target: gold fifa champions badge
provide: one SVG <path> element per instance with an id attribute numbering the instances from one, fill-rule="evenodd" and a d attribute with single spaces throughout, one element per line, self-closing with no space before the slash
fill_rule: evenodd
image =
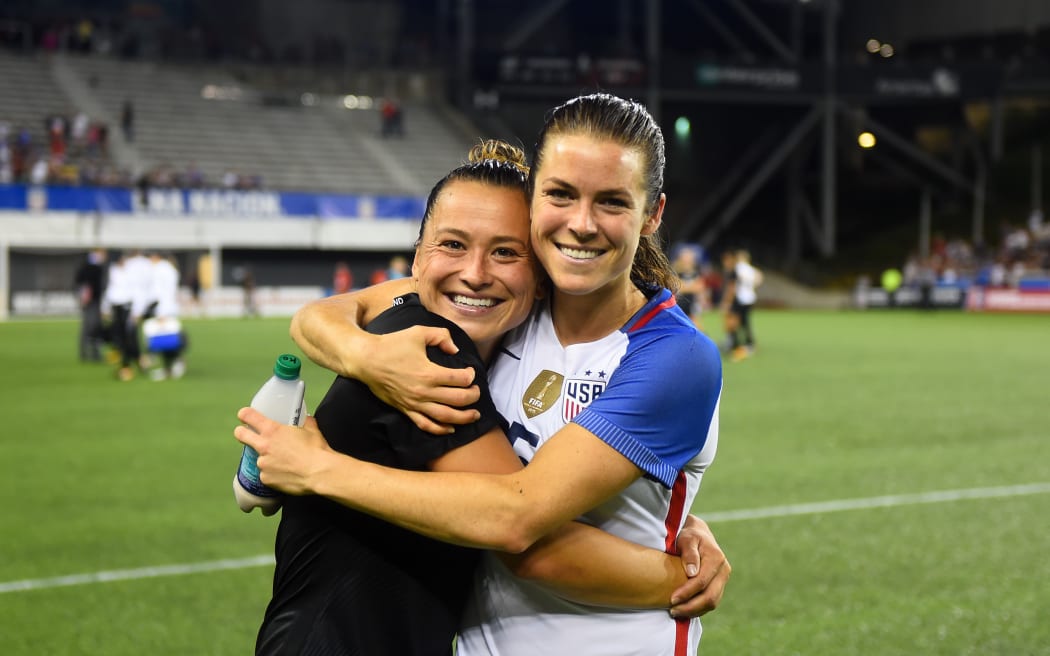
<path id="1" fill-rule="evenodd" d="M 561 395 L 564 376 L 549 370 L 543 370 L 528 387 L 522 398 L 522 406 L 524 411 L 529 418 L 539 415 L 555 405 Z"/>

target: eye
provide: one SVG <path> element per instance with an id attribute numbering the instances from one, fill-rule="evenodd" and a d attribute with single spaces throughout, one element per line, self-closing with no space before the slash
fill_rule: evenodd
<path id="1" fill-rule="evenodd" d="M 571 199 L 572 196 L 568 190 L 561 188 L 551 188 L 544 191 L 544 195 L 553 199 L 560 200 L 566 200 Z"/>
<path id="2" fill-rule="evenodd" d="M 507 247 L 501 247 L 494 250 L 494 255 L 501 258 L 511 258 L 518 257 L 519 253 L 515 250 L 511 248 Z"/>
<path id="3" fill-rule="evenodd" d="M 602 204 L 618 208 L 627 208 L 631 206 L 631 203 L 626 199 L 621 197 L 613 196 L 604 198 L 601 200 Z"/>
<path id="4" fill-rule="evenodd" d="M 457 240 L 448 239 L 440 242 L 440 246 L 447 249 L 454 250 L 461 250 L 465 248 L 464 244 Z"/>

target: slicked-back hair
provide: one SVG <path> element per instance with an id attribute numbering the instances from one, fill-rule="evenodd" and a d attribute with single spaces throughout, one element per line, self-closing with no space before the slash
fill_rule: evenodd
<path id="1" fill-rule="evenodd" d="M 529 181 L 530 193 L 535 193 L 535 174 L 541 166 L 550 137 L 580 135 L 614 142 L 642 154 L 644 162 L 644 181 L 646 198 L 644 212 L 647 217 L 655 213 L 664 185 L 664 171 L 666 163 L 665 144 L 662 131 L 652 116 L 642 104 L 606 93 L 597 93 L 574 98 L 550 111 L 537 140 Z M 681 285 L 663 250 L 658 232 L 641 238 L 632 266 L 631 279 L 640 288 L 667 287 L 674 293 Z"/>

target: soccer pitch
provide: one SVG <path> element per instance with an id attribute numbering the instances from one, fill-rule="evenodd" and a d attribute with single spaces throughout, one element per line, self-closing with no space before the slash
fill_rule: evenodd
<path id="1" fill-rule="evenodd" d="M 735 569 L 721 609 L 705 617 L 701 655 L 1049 654 L 1050 645 L 1050 412 L 1050 317 L 961 314 L 957 312 L 804 312 L 759 310 L 754 318 L 760 351 L 748 361 L 725 364 L 719 452 L 693 511 L 709 518 Z M 192 339 L 188 374 L 182 381 L 117 383 L 106 366 L 77 363 L 75 321 L 0 323 L 0 355 L 6 366 L 0 385 L 3 410 L 0 549 L 0 655 L 249 654 L 269 592 L 275 519 L 239 512 L 229 487 L 241 450 L 232 436 L 236 413 L 269 375 L 274 355 L 298 351 L 287 336 L 287 319 L 186 321 Z M 307 362 L 304 369 L 310 408 L 317 406 L 333 376 Z M 616 654 L 616 645 L 595 646 L 594 654 Z M 714 315 L 706 319 L 719 338 Z"/>

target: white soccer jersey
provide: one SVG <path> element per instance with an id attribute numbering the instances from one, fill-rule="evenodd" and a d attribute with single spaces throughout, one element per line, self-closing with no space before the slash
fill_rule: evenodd
<path id="1" fill-rule="evenodd" d="M 172 263 L 165 259 L 161 259 L 152 263 L 151 298 L 158 303 L 154 314 L 159 317 L 179 317 L 178 293 L 179 273 Z"/>
<path id="2" fill-rule="evenodd" d="M 757 299 L 756 289 L 757 275 L 756 269 L 747 262 L 739 261 L 735 266 L 735 271 L 737 280 L 736 299 L 741 305 L 753 305 Z"/>
<path id="3" fill-rule="evenodd" d="M 507 433 L 520 457 L 528 463 L 537 449 L 571 420 L 608 443 L 645 473 L 619 495 L 585 514 L 581 520 L 628 540 L 669 552 L 698 491 L 702 475 L 716 453 L 719 404 L 722 381 L 719 349 L 680 311 L 668 290 L 660 290 L 622 329 L 597 341 L 563 347 L 556 336 L 548 304 L 539 305 L 525 324 L 511 334 L 490 372 L 490 386 L 498 409 L 509 425 Z M 701 630 L 699 620 L 674 621 L 665 610 L 627 610 L 590 606 L 565 600 L 540 585 L 517 579 L 494 556 L 488 555 L 480 569 L 458 643 L 460 655 L 636 654 L 678 656 L 697 653 Z"/>

